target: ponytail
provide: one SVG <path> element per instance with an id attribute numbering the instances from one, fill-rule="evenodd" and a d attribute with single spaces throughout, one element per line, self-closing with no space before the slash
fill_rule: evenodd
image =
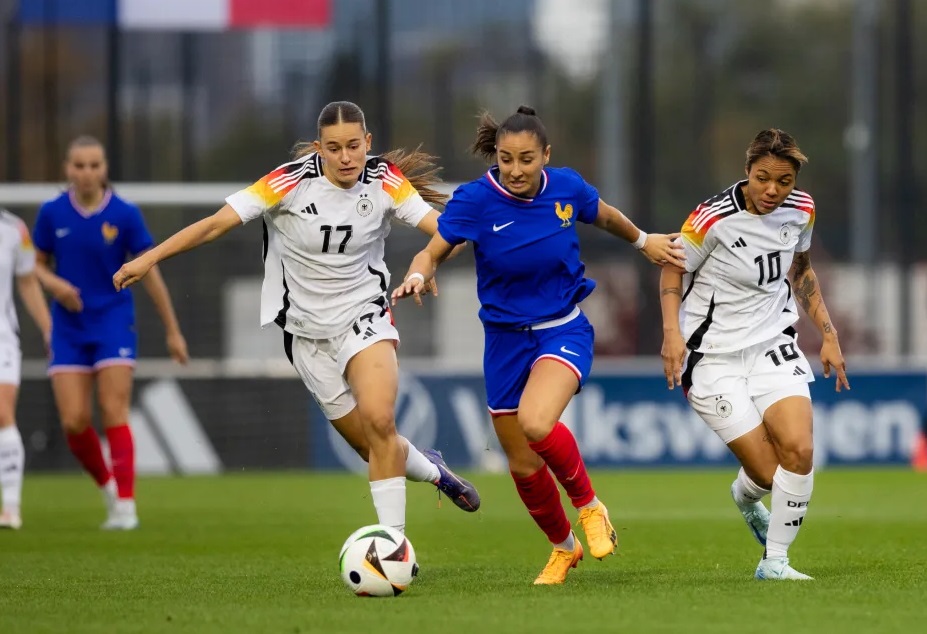
<path id="1" fill-rule="evenodd" d="M 496 145 L 499 138 L 508 133 L 530 132 L 537 137 L 542 149 L 547 148 L 548 144 L 546 129 L 534 109 L 530 106 L 522 105 L 511 115 L 500 124 L 486 111 L 480 113 L 476 139 L 471 147 L 471 153 L 481 157 L 490 162 L 494 162 L 496 155 Z"/>
<path id="2" fill-rule="evenodd" d="M 492 116 L 489 112 L 484 110 L 479 116 L 479 120 L 477 128 L 477 136 L 470 150 L 473 155 L 481 157 L 488 162 L 492 162 L 496 153 L 496 140 L 499 129 L 499 124 Z"/>
<path id="3" fill-rule="evenodd" d="M 432 186 L 443 182 L 438 175 L 441 169 L 435 162 L 436 157 L 422 151 L 420 145 L 414 150 L 408 154 L 405 149 L 394 149 L 384 154 L 380 157 L 396 166 L 426 202 L 438 205 L 446 204 L 448 196 L 437 191 Z"/>
<path id="4" fill-rule="evenodd" d="M 293 147 L 291 151 L 292 158 L 295 160 L 302 158 L 317 151 L 315 146 L 315 142 L 311 141 L 298 141 Z"/>

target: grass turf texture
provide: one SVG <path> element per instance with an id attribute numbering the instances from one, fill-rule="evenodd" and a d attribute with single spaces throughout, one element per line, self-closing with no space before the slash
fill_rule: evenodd
<path id="1" fill-rule="evenodd" d="M 619 532 L 620 555 L 600 562 L 588 556 L 561 587 L 532 587 L 531 582 L 548 558 L 550 546 L 525 512 L 507 476 L 475 475 L 484 502 L 481 512 L 466 515 L 445 500 L 439 510 L 432 486 L 409 482 L 408 535 L 415 548 L 422 571 L 407 593 L 396 599 L 355 598 L 341 584 L 336 557 L 344 539 L 357 528 L 376 521 L 365 480 L 354 475 L 269 474 L 180 479 L 143 479 L 138 486 L 141 529 L 133 533 L 103 533 L 97 529 L 103 518 L 102 501 L 86 476 L 27 476 L 23 531 L 0 533 L 0 633 L 63 632 L 221 632 L 354 632 L 375 633 L 572 632 L 587 629 L 632 632 L 916 632 L 924 626 L 927 602 L 924 563 L 927 559 L 927 475 L 903 471 L 832 471 L 819 472 L 810 512 L 791 555 L 796 568 L 818 578 L 808 583 L 755 582 L 751 577 L 761 554 L 730 499 L 729 487 L 734 471 L 595 472 L 592 479 Z"/>

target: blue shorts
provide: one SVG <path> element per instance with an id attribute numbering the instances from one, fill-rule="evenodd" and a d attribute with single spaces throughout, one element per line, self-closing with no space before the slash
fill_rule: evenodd
<path id="1" fill-rule="evenodd" d="M 134 367 L 137 353 L 137 334 L 133 326 L 121 325 L 119 326 L 101 327 L 97 330 L 102 335 L 90 340 L 68 335 L 67 331 L 59 332 L 53 328 L 51 342 L 51 355 L 48 373 L 52 374 L 60 372 L 94 372 L 104 367 L 120 365 Z"/>
<path id="2" fill-rule="evenodd" d="M 520 330 L 500 331 L 487 330 L 485 334 L 484 369 L 488 409 L 493 416 L 509 415 L 517 412 L 520 399 L 528 380 L 531 369 L 540 359 L 552 359 L 565 365 L 576 375 L 581 390 L 589 374 L 593 362 L 594 329 L 583 313 L 579 312 L 578 316 L 561 325 Z"/>

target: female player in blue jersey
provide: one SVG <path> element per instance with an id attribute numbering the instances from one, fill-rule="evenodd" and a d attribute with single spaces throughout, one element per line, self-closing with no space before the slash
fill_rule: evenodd
<path id="1" fill-rule="evenodd" d="M 484 113 L 472 151 L 495 163 L 483 177 L 458 188 L 438 221 L 438 233 L 414 259 L 403 284 L 392 293 L 393 300 L 412 295 L 417 302 L 438 265 L 456 245 L 468 241 L 474 243 L 481 317 L 485 333 L 484 370 L 489 410 L 518 491 L 530 514 L 554 545 L 553 553 L 534 584 L 560 584 L 583 556 L 583 548 L 574 537 L 550 471 L 554 473 L 578 510 L 591 554 L 600 560 L 616 550 L 617 536 L 604 505 L 597 499 L 572 432 L 558 420 L 574 394 L 583 386 L 592 365 L 594 330 L 577 305 L 594 290 L 595 282 L 584 277 L 575 222 L 589 223 L 633 244 L 654 263 L 682 264 L 679 247 L 671 243 L 677 235 L 645 234 L 621 213 L 601 200 L 596 190 L 571 169 L 546 167 L 551 155 L 545 128 L 533 109 L 523 106 L 500 125 Z"/>
<path id="2" fill-rule="evenodd" d="M 41 207 L 33 231 L 39 279 L 53 298 L 49 373 L 61 422 L 71 451 L 104 492 L 108 513 L 103 529 L 132 530 L 138 525 L 134 499 L 134 440 L 128 424 L 137 341 L 131 293 L 116 292 L 110 280 L 127 258 L 148 249 L 154 244 L 138 208 L 116 196 L 107 184 L 107 168 L 104 147 L 91 137 L 79 137 L 69 145 L 65 167 L 70 189 Z M 188 354 L 167 289 L 159 272 L 146 278 L 146 288 L 165 326 L 169 353 L 174 360 L 185 364 Z M 99 437 L 92 425 L 92 403 L 94 380 L 103 424 L 110 447 L 112 470 L 104 461 Z M 54 258 L 54 271 L 49 267 Z"/>

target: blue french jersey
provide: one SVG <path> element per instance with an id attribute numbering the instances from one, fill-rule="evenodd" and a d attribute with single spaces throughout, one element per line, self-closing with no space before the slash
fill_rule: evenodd
<path id="1" fill-rule="evenodd" d="M 82 312 L 72 313 L 55 302 L 52 307 L 53 331 L 69 337 L 95 339 L 109 327 L 121 327 L 134 325 L 134 311 L 131 293 L 127 290 L 116 292 L 111 278 L 128 258 L 148 249 L 154 244 L 138 208 L 108 191 L 97 211 L 87 213 L 78 207 L 70 191 L 42 205 L 35 223 L 33 239 L 36 248 L 52 256 L 55 262 L 55 273 L 79 289 L 84 308 Z"/>
<path id="2" fill-rule="evenodd" d="M 547 168 L 543 170 L 540 189 L 532 199 L 515 196 L 503 187 L 499 180 L 498 168 L 494 166 L 481 178 L 457 188 L 438 222 L 438 232 L 448 242 L 455 245 L 469 240 L 474 246 L 481 320 L 486 329 L 511 329 L 553 320 L 566 316 L 594 290 L 595 282 L 584 277 L 585 266 L 580 258 L 575 222 L 593 223 L 598 215 L 599 192 L 570 168 Z"/>

